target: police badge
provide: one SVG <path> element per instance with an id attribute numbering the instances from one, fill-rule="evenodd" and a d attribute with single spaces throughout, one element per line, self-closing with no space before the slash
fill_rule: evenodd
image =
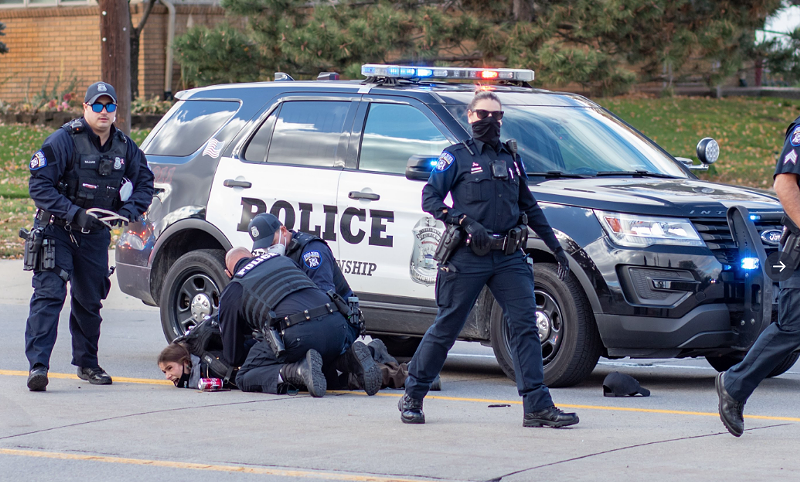
<path id="1" fill-rule="evenodd" d="M 426 217 L 419 220 L 413 229 L 414 241 L 414 245 L 410 261 L 410 274 L 411 278 L 414 282 L 428 286 L 435 284 L 437 269 L 437 263 L 433 257 L 444 230 L 444 224 L 440 221 L 436 220 L 431 217 Z"/>

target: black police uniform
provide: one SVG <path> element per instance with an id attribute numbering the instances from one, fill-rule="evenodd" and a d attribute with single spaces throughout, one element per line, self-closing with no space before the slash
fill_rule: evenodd
<path id="1" fill-rule="evenodd" d="M 26 353 L 30 366 L 41 365 L 49 368 L 49 361 L 56 338 L 59 315 L 66 297 L 66 281 L 71 283 L 71 308 L 69 326 L 72 337 L 72 364 L 84 368 L 98 368 L 97 354 L 101 319 L 100 310 L 110 288 L 108 257 L 110 233 L 106 227 L 84 230 L 74 222 L 79 209 L 101 208 L 115 211 L 133 221 L 147 210 L 153 198 L 153 175 L 142 152 L 131 139 L 113 126 L 105 145 L 81 117 L 65 125 L 47 138 L 31 160 L 29 190 L 38 210 L 34 226 L 43 227 L 43 236 L 55 241 L 55 270 L 35 270 L 33 277 L 33 293 L 25 333 Z M 119 197 L 119 191 L 124 177 L 134 184 L 132 193 L 124 204 Z"/>
<path id="2" fill-rule="evenodd" d="M 286 256 L 293 260 L 308 277 L 323 291 L 334 291 L 346 301 L 349 297 L 353 296 L 353 292 L 346 280 L 329 247 L 326 242 L 317 236 L 307 233 L 291 231 L 292 237 L 287 247 Z M 348 340 L 351 345 L 360 336 L 360 330 L 358 326 L 351 324 L 348 331 Z"/>
<path id="3" fill-rule="evenodd" d="M 553 406 L 548 388 L 544 385 L 541 346 L 536 325 L 533 275 L 521 249 L 507 256 L 502 250 L 492 250 L 484 256 L 477 256 L 469 246 L 461 245 L 447 263 L 439 266 L 435 287 L 438 312 L 435 322 L 426 332 L 409 366 L 409 376 L 406 381 L 406 396 L 419 401 L 427 394 L 431 383 L 442 368 L 449 350 L 453 346 L 484 284 L 488 286 L 508 318 L 516 381 L 526 414 Z M 528 224 L 554 252 L 562 249 L 540 208 L 528 188 L 526 175 L 520 159 L 501 143 L 498 152 L 490 145 L 475 139 L 446 148 L 423 190 L 422 209 L 443 222 L 454 224 L 464 215 L 482 224 L 490 234 L 502 236 L 519 224 L 523 213 L 527 215 Z M 499 160 L 505 163 L 504 176 L 498 171 L 492 172 L 492 163 Z M 452 194 L 453 208 L 443 202 L 448 193 Z"/>
<path id="4" fill-rule="evenodd" d="M 745 357 L 743 361 L 726 371 L 723 378 L 725 389 L 736 401 L 745 402 L 763 379 L 792 353 L 800 348 L 800 274 L 799 268 L 786 280 L 780 282 L 779 311 L 777 322 L 770 324 L 760 335 Z M 800 116 L 787 128 L 784 146 L 776 166 L 774 177 L 780 174 L 800 174 Z"/>
<path id="5" fill-rule="evenodd" d="M 223 342 L 223 361 L 232 366 L 241 366 L 236 378 L 236 384 L 241 390 L 271 393 L 280 393 L 279 376 L 282 365 L 298 361 L 310 350 L 316 350 L 322 356 L 323 365 L 332 363 L 344 350 L 348 325 L 346 320 L 335 308 L 327 294 L 320 289 L 287 257 L 271 253 L 267 253 L 239 263 L 235 275 L 223 292 L 220 300 L 219 319 Z M 334 311 L 294 323 L 282 330 L 286 352 L 278 357 L 260 334 L 256 335 L 258 341 L 248 350 L 245 343 L 274 312 L 274 317 L 283 318 L 310 310 L 315 310 L 329 303 Z"/>

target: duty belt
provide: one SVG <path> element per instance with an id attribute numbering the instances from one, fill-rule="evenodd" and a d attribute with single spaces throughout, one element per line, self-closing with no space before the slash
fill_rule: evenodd
<path id="1" fill-rule="evenodd" d="M 496 237 L 492 236 L 490 239 L 490 250 L 505 250 L 508 240 L 508 236 Z"/>
<path id="2" fill-rule="evenodd" d="M 39 209 L 36 214 L 36 218 L 41 222 L 52 224 L 56 226 L 70 226 L 71 229 L 77 232 L 81 232 L 85 233 L 86 231 L 81 228 L 80 226 L 75 223 L 70 223 L 65 220 L 67 219 L 60 218 L 49 212 L 43 209 Z M 88 232 L 94 232 L 99 231 L 99 229 L 92 229 Z"/>
<path id="3" fill-rule="evenodd" d="M 280 325 L 280 330 L 282 331 L 289 327 L 302 322 L 308 321 L 314 318 L 332 313 L 336 310 L 332 303 L 326 303 L 326 304 L 298 313 L 284 317 L 279 323 Z"/>

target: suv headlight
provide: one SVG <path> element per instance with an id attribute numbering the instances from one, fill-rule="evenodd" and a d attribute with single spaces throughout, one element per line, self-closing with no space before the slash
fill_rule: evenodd
<path id="1" fill-rule="evenodd" d="M 603 228 L 613 242 L 620 246 L 631 247 L 647 247 L 655 244 L 687 246 L 705 246 L 705 242 L 701 238 L 689 220 L 684 218 L 672 218 L 621 213 L 593 210 Z"/>

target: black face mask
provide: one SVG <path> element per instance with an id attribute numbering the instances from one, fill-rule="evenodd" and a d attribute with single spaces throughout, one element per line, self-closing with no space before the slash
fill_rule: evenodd
<path id="1" fill-rule="evenodd" d="M 487 117 L 477 121 L 472 124 L 473 138 L 480 141 L 495 147 L 500 142 L 500 125 L 497 119 L 492 116 Z"/>
<path id="2" fill-rule="evenodd" d="M 188 373 L 184 373 L 181 377 L 176 383 L 176 387 L 181 388 L 189 388 L 188 383 L 190 378 L 190 374 Z"/>

